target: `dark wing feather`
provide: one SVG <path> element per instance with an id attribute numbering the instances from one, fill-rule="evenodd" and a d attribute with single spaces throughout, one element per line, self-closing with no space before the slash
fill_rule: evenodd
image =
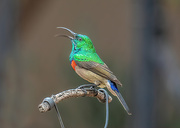
<path id="1" fill-rule="evenodd" d="M 87 61 L 75 61 L 75 62 L 77 65 L 78 66 L 85 69 L 92 71 L 92 72 L 97 74 L 107 79 L 112 81 L 121 86 L 122 86 L 121 82 L 119 81 L 113 73 L 111 70 L 110 72 L 110 70 L 105 63 L 103 65 L 96 62 L 91 61 L 85 62 Z"/>

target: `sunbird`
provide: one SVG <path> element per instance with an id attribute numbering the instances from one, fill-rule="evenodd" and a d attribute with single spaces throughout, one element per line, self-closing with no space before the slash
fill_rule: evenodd
<path id="1" fill-rule="evenodd" d="M 72 44 L 72 50 L 70 54 L 69 59 L 70 62 L 72 67 L 77 74 L 84 79 L 91 83 L 93 83 L 92 86 L 95 85 L 98 87 L 102 88 L 107 87 L 107 88 L 113 95 L 117 97 L 120 102 L 128 114 L 129 115 L 131 115 L 131 113 L 124 99 L 119 91 L 117 86 L 119 85 L 122 86 L 121 82 L 119 81 L 113 73 L 108 67 L 101 59 L 96 52 L 95 48 L 91 40 L 88 36 L 76 33 L 67 28 L 63 27 L 56 27 L 59 28 L 64 29 L 70 32 L 73 36 L 74 37 L 67 35 L 63 35 L 59 34 L 55 36 L 60 36 L 69 38 L 71 40 Z"/>

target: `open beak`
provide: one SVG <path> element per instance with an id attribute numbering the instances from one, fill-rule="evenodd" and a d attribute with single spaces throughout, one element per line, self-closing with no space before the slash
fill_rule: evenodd
<path id="1" fill-rule="evenodd" d="M 55 37 L 64 37 L 68 38 L 72 40 L 76 38 L 75 37 L 76 33 L 75 33 L 69 29 L 64 27 L 56 27 L 59 28 L 64 29 L 70 32 L 74 37 L 68 36 L 69 35 L 59 34 L 55 35 Z"/>
<path id="2" fill-rule="evenodd" d="M 75 38 L 72 37 L 67 35 L 57 34 L 56 33 L 55 37 L 66 37 L 72 40 Z"/>

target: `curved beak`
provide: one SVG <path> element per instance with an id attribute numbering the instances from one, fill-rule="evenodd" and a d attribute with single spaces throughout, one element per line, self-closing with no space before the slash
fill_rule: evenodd
<path id="1" fill-rule="evenodd" d="M 75 38 L 72 37 L 67 35 L 57 34 L 56 33 L 55 37 L 66 37 L 72 40 Z"/>
<path id="2" fill-rule="evenodd" d="M 59 28 L 64 29 L 70 32 L 74 37 L 68 36 L 69 35 L 59 34 L 55 35 L 55 37 L 66 37 L 72 40 L 75 38 L 76 33 L 75 33 L 69 29 L 64 27 L 56 27 Z"/>

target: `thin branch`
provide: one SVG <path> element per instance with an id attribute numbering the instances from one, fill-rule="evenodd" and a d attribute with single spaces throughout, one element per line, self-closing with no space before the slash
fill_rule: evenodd
<path id="1" fill-rule="evenodd" d="M 82 97 L 93 97 L 97 98 L 100 102 L 105 103 L 106 101 L 106 94 L 105 96 L 104 92 L 101 91 L 93 88 L 85 88 L 81 89 L 77 88 L 78 89 L 70 89 L 59 93 L 55 95 L 52 95 L 51 97 L 54 101 L 55 103 L 59 103 L 59 102 L 69 98 L 75 97 L 73 98 Z M 48 111 L 51 110 L 52 106 L 51 108 L 52 105 L 44 100 L 43 101 L 39 106 L 38 105 L 39 111 L 43 113 Z M 108 102 L 110 103 L 112 101 L 112 97 L 110 96 L 108 96 Z"/>

